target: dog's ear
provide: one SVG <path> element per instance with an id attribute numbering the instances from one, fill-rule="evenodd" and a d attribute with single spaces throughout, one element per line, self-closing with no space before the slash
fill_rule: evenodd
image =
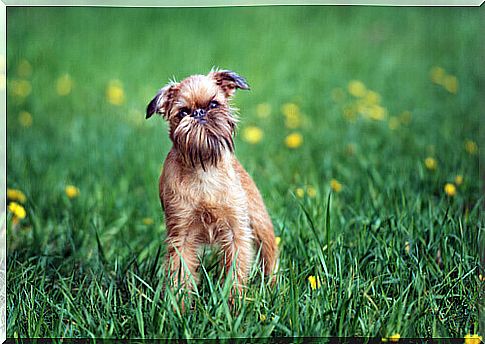
<path id="1" fill-rule="evenodd" d="M 146 119 L 150 118 L 154 113 L 158 113 L 162 115 L 166 119 L 167 114 L 176 96 L 178 89 L 178 84 L 171 82 L 158 91 L 154 98 L 150 102 L 147 107 L 146 112 Z"/>
<path id="2" fill-rule="evenodd" d="M 250 90 L 250 88 L 248 84 L 245 79 L 234 72 L 229 70 L 223 70 L 219 71 L 212 71 L 209 75 L 215 80 L 217 85 L 221 88 L 227 97 L 231 97 L 234 93 L 236 89 Z"/>

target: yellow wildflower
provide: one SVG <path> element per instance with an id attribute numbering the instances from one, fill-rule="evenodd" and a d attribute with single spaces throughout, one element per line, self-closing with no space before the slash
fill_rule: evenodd
<path id="1" fill-rule="evenodd" d="M 312 290 L 314 290 L 321 287 L 320 278 L 318 276 L 316 277 L 312 275 L 308 277 L 308 280 L 310 284 Z"/>
<path id="2" fill-rule="evenodd" d="M 446 73 L 444 69 L 440 67 L 433 67 L 430 72 L 430 77 L 433 83 L 435 83 L 441 85 L 443 82 L 446 75 Z"/>
<path id="3" fill-rule="evenodd" d="M 430 157 L 427 157 L 424 161 L 425 165 L 428 170 L 435 170 L 437 167 L 437 162 L 434 158 Z"/>
<path id="4" fill-rule="evenodd" d="M 146 217 L 142 219 L 143 224 L 147 225 L 151 225 L 155 222 L 154 221 L 153 219 L 149 217 Z"/>
<path id="5" fill-rule="evenodd" d="M 27 60 L 23 59 L 23 61 L 22 59 L 17 67 L 17 74 L 22 78 L 27 78 L 31 76 L 32 72 L 32 67 L 30 63 Z"/>
<path id="6" fill-rule="evenodd" d="M 310 198 L 314 198 L 317 194 L 317 192 L 315 188 L 311 186 L 308 186 L 306 192 L 307 190 L 307 193 Z"/>
<path id="7" fill-rule="evenodd" d="M 72 185 L 67 185 L 65 188 L 65 192 L 68 197 L 72 199 L 73 198 L 77 197 L 80 193 L 79 189 L 76 187 Z"/>
<path id="8" fill-rule="evenodd" d="M 468 153 L 472 155 L 477 153 L 478 149 L 477 143 L 471 140 L 466 140 L 465 143 L 465 148 Z"/>
<path id="9" fill-rule="evenodd" d="M 480 336 L 477 334 L 472 334 L 474 335 L 468 334 L 464 336 L 464 343 L 467 344 L 480 344 L 482 341 L 482 336 Z"/>
<path id="10" fill-rule="evenodd" d="M 70 94 L 72 87 L 72 81 L 70 75 L 66 73 L 58 78 L 56 84 L 56 88 L 58 95 L 63 96 Z"/>
<path id="11" fill-rule="evenodd" d="M 400 124 L 400 123 L 398 118 L 394 116 L 391 116 L 389 119 L 388 125 L 391 130 L 394 130 L 398 128 Z"/>
<path id="12" fill-rule="evenodd" d="M 348 89 L 349 93 L 355 97 L 364 97 L 367 91 L 365 86 L 361 81 L 355 80 L 351 80 L 348 85 Z"/>
<path id="13" fill-rule="evenodd" d="M 266 118 L 270 116 L 271 112 L 271 105 L 267 103 L 260 103 L 262 104 L 258 104 L 256 108 L 256 113 L 258 117 L 262 118 Z"/>
<path id="14" fill-rule="evenodd" d="M 31 114 L 30 113 L 25 111 L 21 111 L 18 118 L 20 125 L 24 127 L 29 127 L 31 126 L 33 122 L 33 118 Z"/>
<path id="15" fill-rule="evenodd" d="M 335 179 L 331 179 L 330 184 L 331 189 L 336 192 L 340 192 L 342 188 L 342 184 Z"/>
<path id="16" fill-rule="evenodd" d="M 276 245 L 279 246 L 281 242 L 281 237 L 277 236 L 275 238 Z"/>
<path id="17" fill-rule="evenodd" d="M 21 203 L 25 203 L 27 199 L 25 195 L 22 191 L 15 189 L 11 189 L 7 188 L 7 199 L 13 201 L 17 201 Z"/>
<path id="18" fill-rule="evenodd" d="M 460 185 L 463 183 L 463 176 L 461 175 L 457 175 L 455 178 L 455 184 L 459 186 Z"/>
<path id="19" fill-rule="evenodd" d="M 261 314 L 260 317 L 260 321 L 263 322 L 267 319 L 266 315 L 265 314 Z"/>
<path id="20" fill-rule="evenodd" d="M 304 197 L 305 191 L 304 192 L 303 188 L 297 188 L 295 191 L 296 196 L 300 198 L 303 198 Z"/>
<path id="21" fill-rule="evenodd" d="M 301 146 L 303 142 L 303 138 L 301 134 L 296 132 L 287 136 L 285 140 L 285 143 L 288 148 L 292 148 L 293 149 L 297 148 Z"/>
<path id="22" fill-rule="evenodd" d="M 243 129 L 243 139 L 248 142 L 252 144 L 256 144 L 260 142 L 262 140 L 263 136 L 263 132 L 259 127 L 253 126 L 249 126 Z"/>
<path id="23" fill-rule="evenodd" d="M 26 215 L 26 212 L 23 206 L 15 202 L 11 202 L 8 206 L 8 210 L 12 213 L 15 218 L 20 219 L 24 219 Z"/>
<path id="24" fill-rule="evenodd" d="M 479 274 L 479 280 L 483 282 L 484 280 L 485 282 L 485 276 L 484 276 L 481 274 Z"/>
<path id="25" fill-rule="evenodd" d="M 124 91 L 122 85 L 122 83 L 118 80 L 113 80 L 109 82 L 106 92 L 106 95 L 107 99 L 111 104 L 116 105 L 121 105 L 124 101 Z"/>
<path id="26" fill-rule="evenodd" d="M 383 107 L 378 105 L 374 105 L 374 106 L 369 107 L 367 113 L 368 115 L 371 119 L 380 121 L 385 119 L 387 115 L 387 110 Z"/>
<path id="27" fill-rule="evenodd" d="M 290 115 L 292 116 L 287 116 L 285 120 L 285 126 L 290 129 L 295 129 L 301 126 L 301 121 L 302 123 L 301 117 L 298 115 Z"/>
<path id="28" fill-rule="evenodd" d="M 377 92 L 370 90 L 365 94 L 364 100 L 370 105 L 376 105 L 380 103 L 381 97 Z"/>
<path id="29" fill-rule="evenodd" d="M 388 340 L 391 342 L 398 342 L 400 338 L 400 334 L 398 333 L 396 333 L 388 337 Z"/>
<path id="30" fill-rule="evenodd" d="M 295 129 L 301 126 L 301 122 L 302 122 L 299 108 L 296 104 L 292 103 L 287 103 L 282 106 L 282 111 L 285 117 L 285 125 L 286 127 L 291 129 Z"/>
<path id="31" fill-rule="evenodd" d="M 412 116 L 411 112 L 409 111 L 404 111 L 400 114 L 399 119 L 402 124 L 407 125 L 411 122 Z"/>
<path id="32" fill-rule="evenodd" d="M 411 247 L 409 242 L 407 240 L 405 243 L 405 250 L 408 255 L 410 252 Z"/>
<path id="33" fill-rule="evenodd" d="M 18 97 L 20 98 L 24 98 L 28 96 L 31 92 L 32 91 L 32 87 L 29 81 L 25 80 L 13 80 L 11 84 L 12 90 L 13 95 Z"/>
<path id="34" fill-rule="evenodd" d="M 452 197 L 456 195 L 456 188 L 454 184 L 450 183 L 446 183 L 444 187 L 444 192 L 445 190 L 446 195 Z"/>
<path id="35" fill-rule="evenodd" d="M 451 75 L 446 75 L 443 81 L 443 86 L 447 91 L 451 93 L 456 94 L 458 89 L 458 81 L 456 77 Z"/>
<path id="36" fill-rule="evenodd" d="M 300 113 L 298 105 L 297 105 L 294 103 L 285 103 L 282 107 L 282 111 L 283 115 L 287 117 L 287 116 L 298 115 Z"/>

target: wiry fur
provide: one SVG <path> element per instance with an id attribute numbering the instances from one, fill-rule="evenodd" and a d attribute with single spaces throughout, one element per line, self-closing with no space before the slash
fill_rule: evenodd
<path id="1" fill-rule="evenodd" d="M 169 123 L 169 135 L 173 145 L 165 161 L 159 184 L 160 199 L 164 209 L 167 232 L 167 264 L 176 284 L 179 280 L 183 285 L 190 288 L 185 270 L 181 265 L 182 258 L 188 270 L 196 280 L 198 263 L 197 252 L 202 244 L 217 244 L 222 249 L 224 267 L 228 271 L 235 260 L 235 276 L 239 291 L 246 281 L 254 254 L 254 241 L 261 250 L 262 264 L 266 275 L 270 275 L 274 270 L 277 253 L 273 227 L 260 194 L 255 184 L 234 155 L 233 135 L 237 121 L 229 104 L 229 99 L 237 88 L 250 89 L 244 79 L 232 71 L 212 71 L 206 76 L 198 75 L 191 76 L 179 83 L 171 83 L 160 90 L 147 108 L 147 119 L 155 112 L 161 113 Z M 184 108 L 191 111 L 198 109 L 205 109 L 207 114 L 202 118 L 179 115 Z M 219 106 L 211 108 L 211 101 L 216 101 Z"/>

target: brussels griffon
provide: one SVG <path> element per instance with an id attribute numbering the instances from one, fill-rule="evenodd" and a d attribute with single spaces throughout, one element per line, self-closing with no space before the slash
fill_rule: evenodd
<path id="1" fill-rule="evenodd" d="M 249 86 L 244 78 L 231 71 L 223 70 L 215 70 L 206 75 L 193 75 L 178 83 L 172 81 L 159 91 L 147 107 L 146 118 L 151 117 L 155 112 L 160 114 L 169 122 L 169 136 L 173 145 L 166 158 L 159 182 L 159 195 L 164 212 L 167 231 L 167 267 L 175 285 L 190 288 L 187 271 L 197 280 L 196 272 L 199 262 L 196 251 L 204 244 L 218 244 L 223 254 L 223 265 L 227 274 L 234 264 L 233 278 L 237 280 L 233 287 L 240 292 L 247 279 L 254 254 L 253 243 L 261 248 L 261 263 L 265 274 L 270 275 L 275 267 L 277 251 L 272 223 L 256 185 L 234 155 L 234 147 L 233 136 L 237 121 L 234 110 L 230 105 L 230 99 L 237 89 L 249 90 Z"/>

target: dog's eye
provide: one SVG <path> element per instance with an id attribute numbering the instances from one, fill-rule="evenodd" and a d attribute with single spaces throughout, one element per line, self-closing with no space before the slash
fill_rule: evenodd
<path id="1" fill-rule="evenodd" d="M 189 114 L 189 110 L 187 108 L 183 108 L 179 111 L 178 115 L 180 115 L 178 116 L 182 118 L 188 115 Z"/>
<path id="2" fill-rule="evenodd" d="M 219 105 L 220 105 L 218 101 L 214 100 L 212 100 L 209 104 L 209 108 L 212 109 L 219 107 Z"/>

